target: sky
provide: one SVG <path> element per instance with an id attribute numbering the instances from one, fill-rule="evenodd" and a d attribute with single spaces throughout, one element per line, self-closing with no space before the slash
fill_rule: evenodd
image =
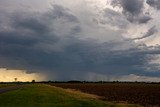
<path id="1" fill-rule="evenodd" d="M 13 81 L 16 73 L 20 81 L 30 81 L 35 78 L 38 80 L 59 80 L 64 81 L 69 80 L 106 81 L 114 81 L 118 80 L 123 81 L 150 81 L 159 82 L 160 80 L 160 29 L 160 0 L 13 0 L 0 0 L 0 69 L 0 75 L 1 81 Z"/>

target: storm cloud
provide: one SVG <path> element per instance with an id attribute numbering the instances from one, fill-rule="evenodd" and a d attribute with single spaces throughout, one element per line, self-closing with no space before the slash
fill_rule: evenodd
<path id="1" fill-rule="evenodd" d="M 159 10 L 160 8 L 160 1 L 158 0 L 147 0 L 146 3 L 152 7 L 153 7 Z"/>
<path id="2" fill-rule="evenodd" d="M 122 10 L 123 13 L 126 17 L 128 21 L 133 22 L 143 23 L 141 24 L 146 23 L 153 18 L 150 17 L 150 16 L 143 13 L 144 5 L 144 0 L 113 0 L 111 3 L 111 5 L 115 6 L 113 7 L 118 6 L 123 8 L 123 12 Z"/>
<path id="3" fill-rule="evenodd" d="M 102 16 L 98 17 L 94 13 L 93 15 L 93 10 L 87 11 L 87 14 L 84 19 L 83 14 L 88 7 L 84 7 L 84 11 L 81 9 L 77 9 L 77 13 L 69 7 L 59 4 L 55 2 L 51 7 L 44 12 L 28 11 L 24 10 L 11 12 L 7 10 L 2 12 L 0 18 L 1 25 L 0 26 L 0 66 L 4 68 L 17 69 L 24 69 L 28 71 L 28 72 L 45 73 L 48 75 L 48 80 L 70 80 L 72 79 L 87 80 L 87 76 L 93 79 L 90 74 L 94 74 L 93 77 L 96 75 L 106 75 L 110 76 L 110 80 L 114 78 L 123 77 L 126 75 L 135 75 L 147 77 L 159 77 L 160 75 L 158 65 L 157 63 L 148 63 L 156 56 L 160 54 L 160 47 L 149 47 L 142 43 L 142 44 L 135 43 L 134 40 L 126 38 L 123 35 L 129 24 L 120 13 L 116 12 L 115 10 L 107 9 L 104 7 Z M 113 4 L 120 4 L 124 9 L 122 14 L 124 14 L 130 22 L 138 21 L 138 23 L 146 23 L 150 20 L 149 17 L 142 14 L 143 6 L 143 0 L 131 0 L 135 5 L 131 5 L 130 0 L 117 1 Z M 158 32 L 155 27 L 151 27 L 148 31 L 143 37 L 138 39 L 146 38 L 152 35 L 156 32 Z M 97 23 L 95 20 L 99 21 L 101 23 Z M 118 28 L 114 29 L 115 26 L 118 26 Z M 157 69 L 153 69 L 155 65 Z M 98 80 L 102 80 L 98 76 Z"/>

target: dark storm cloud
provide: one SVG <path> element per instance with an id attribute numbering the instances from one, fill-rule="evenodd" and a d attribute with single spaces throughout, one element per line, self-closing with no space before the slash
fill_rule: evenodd
<path id="1" fill-rule="evenodd" d="M 119 5 L 123 7 L 124 11 L 123 9 L 124 13 L 128 13 L 128 12 L 135 15 L 140 14 L 143 8 L 143 0 L 114 0 L 113 2 L 112 0 L 112 5 L 115 6 Z"/>
<path id="2" fill-rule="evenodd" d="M 78 18 L 71 13 L 71 11 L 66 9 L 61 6 L 54 5 L 50 11 L 46 13 L 29 13 L 31 12 L 23 13 L 15 13 L 9 14 L 7 19 L 5 19 L 7 23 L 5 26 L 1 26 L 0 37 L 0 65 L 3 67 L 12 68 L 25 69 L 30 71 L 43 72 L 49 73 L 50 79 L 54 79 L 52 76 L 56 75 L 56 79 L 63 80 L 67 80 L 72 79 L 72 76 L 77 75 L 84 75 L 88 72 L 93 72 L 102 74 L 119 75 L 135 74 L 140 75 L 152 75 L 147 72 L 146 66 L 148 66 L 148 55 L 153 54 L 160 54 L 159 49 L 155 50 L 151 50 L 146 47 L 142 49 L 135 46 L 129 49 L 123 50 L 116 48 L 123 45 L 130 45 L 131 41 L 113 41 L 102 43 L 96 41 L 91 39 L 80 39 L 77 35 L 82 32 L 82 26 L 80 26 Z M 154 31 L 153 27 L 145 36 L 152 35 Z M 160 76 L 160 73 L 152 73 L 153 76 Z M 0 20 L 4 21 L 4 18 L 0 19 Z M 139 13 L 138 11 L 134 13 Z M 149 70 L 152 71 L 152 69 Z"/>
<path id="3" fill-rule="evenodd" d="M 151 6 L 159 10 L 160 8 L 160 0 L 147 0 L 146 3 Z"/>
<path id="4" fill-rule="evenodd" d="M 66 12 L 63 12 L 67 10 L 64 10 L 63 7 L 58 6 L 54 6 L 53 10 L 44 14 L 34 13 L 30 13 L 26 12 L 22 13 L 13 13 L 8 15 L 8 13 L 6 13 L 7 15 L 5 16 L 11 17 L 5 22 L 9 22 L 4 29 L 4 26 L 1 26 L 2 31 L 0 33 L 0 40 L 1 48 L 0 46 L 1 55 L 14 58 L 23 59 L 30 62 L 29 60 L 38 58 L 34 61 L 40 60 L 41 61 L 42 60 L 35 56 L 38 55 L 43 55 L 45 56 L 44 48 L 44 50 L 39 47 L 41 43 L 46 44 L 54 45 L 56 43 L 60 40 L 60 36 L 59 38 L 55 33 L 54 35 L 54 26 L 50 25 L 55 21 L 61 18 L 63 21 L 63 19 L 71 21 L 71 22 L 76 21 L 76 17 Z M 78 27 L 76 25 L 71 31 L 72 33 L 78 31 Z M 3 21 L 4 19 L 3 17 L 1 20 Z M 56 15 L 54 14 L 57 14 L 57 17 L 55 17 Z M 57 8 L 57 7 L 58 7 L 58 11 Z M 48 47 L 43 47 L 46 48 Z"/>
<path id="5" fill-rule="evenodd" d="M 136 22 L 141 23 L 143 23 L 141 24 L 146 23 L 150 20 L 151 20 L 151 17 L 144 14 L 143 13 L 144 4 L 144 0 L 113 0 L 111 3 L 111 5 L 115 6 L 113 7 L 118 6 L 123 8 L 123 9 L 122 13 L 126 16 L 127 20 L 131 22 Z"/>

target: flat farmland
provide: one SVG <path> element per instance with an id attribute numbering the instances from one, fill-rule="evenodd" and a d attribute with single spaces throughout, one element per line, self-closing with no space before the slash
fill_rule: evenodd
<path id="1" fill-rule="evenodd" d="M 160 106 L 160 84 L 146 83 L 52 83 L 49 85 L 55 85 L 53 86 L 61 87 L 66 89 L 67 88 L 77 90 L 87 93 L 94 94 L 100 96 L 101 96 L 101 100 L 116 102 L 125 102 L 133 104 L 139 104 L 145 106 Z"/>
<path id="2" fill-rule="evenodd" d="M 21 87 L 14 89 L 7 87 L 2 89 L 4 90 L 6 89 L 10 89 L 2 93 L 0 93 L 0 107 L 123 107 L 113 103 L 111 103 L 99 100 L 97 96 L 89 94 L 83 93 L 65 89 L 52 86 L 43 84 L 22 84 Z M 127 106 L 122 106 L 125 107 L 129 107 Z M 132 107 L 131 105 L 130 107 Z"/>

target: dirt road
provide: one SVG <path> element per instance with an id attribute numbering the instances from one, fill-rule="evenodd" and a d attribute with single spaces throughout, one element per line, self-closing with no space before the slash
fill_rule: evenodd
<path id="1" fill-rule="evenodd" d="M 25 86 L 23 85 L 17 85 L 13 86 L 10 86 L 2 88 L 0 88 L 0 94 L 3 93 L 11 91 L 16 90 L 20 88 L 23 88 Z"/>

